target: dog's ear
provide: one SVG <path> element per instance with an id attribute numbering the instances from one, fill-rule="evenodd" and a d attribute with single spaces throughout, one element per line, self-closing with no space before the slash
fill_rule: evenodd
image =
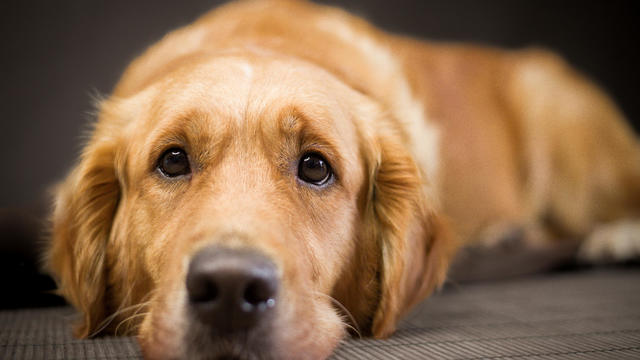
<path id="1" fill-rule="evenodd" d="M 66 180 L 55 189 L 55 200 L 52 224 L 51 242 L 48 249 L 46 261 L 58 284 L 60 293 L 81 312 L 82 319 L 75 329 L 75 335 L 79 337 L 87 337 L 99 332 L 99 326 L 105 317 L 105 301 L 106 279 L 105 267 L 106 255 L 105 251 L 118 201 L 120 191 L 114 168 L 115 140 L 110 138 L 102 139 L 95 135 L 85 148 L 79 163 Z"/>
<path id="2" fill-rule="evenodd" d="M 372 185 L 370 201 L 376 239 L 379 251 L 379 301 L 373 317 L 371 332 L 373 336 L 380 338 L 390 335 L 395 329 L 397 321 L 413 306 L 428 295 L 436 288 L 443 284 L 455 246 L 442 217 L 436 213 L 434 199 L 429 199 L 425 191 L 426 180 L 422 175 L 402 136 L 394 136 L 392 131 L 386 131 L 376 139 L 377 154 L 370 181 Z"/>

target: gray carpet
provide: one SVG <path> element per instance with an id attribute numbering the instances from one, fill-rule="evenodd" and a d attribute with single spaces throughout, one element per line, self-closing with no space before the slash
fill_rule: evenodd
<path id="1" fill-rule="evenodd" d="M 441 293 L 428 299 L 403 321 L 397 333 L 388 340 L 347 340 L 334 354 L 333 359 L 607 359 L 640 359 L 640 268 L 633 267 L 552 274 L 507 281 L 459 285 L 451 284 Z M 71 337 L 69 325 L 73 312 L 69 307 L 0 311 L 0 359 L 130 359 L 141 358 L 137 344 L 130 338 L 103 338 L 92 340 L 76 340 Z"/>

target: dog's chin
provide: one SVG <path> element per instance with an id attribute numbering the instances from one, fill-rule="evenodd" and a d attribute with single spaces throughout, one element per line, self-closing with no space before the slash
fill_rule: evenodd
<path id="1" fill-rule="evenodd" d="M 183 358 L 186 359 L 209 360 L 240 360 L 277 359 L 282 358 L 270 350 L 263 347 L 245 343 L 236 340 L 226 339 L 211 339 L 208 344 L 197 344 L 193 343 L 188 346 Z"/>
<path id="2" fill-rule="evenodd" d="M 283 357 L 277 355 L 277 350 L 274 346 L 277 340 L 273 336 L 274 332 L 272 331 L 271 326 L 261 326 L 253 328 L 249 331 L 235 331 L 222 333 L 216 332 L 212 332 L 210 328 L 195 321 L 191 323 L 184 337 L 184 359 L 213 360 L 233 359 L 238 360 L 271 359 L 278 359 Z"/>
<path id="3" fill-rule="evenodd" d="M 270 359 L 277 359 L 281 358 L 271 351 L 261 347 L 250 344 L 234 339 L 210 339 L 207 344 L 197 344 L 193 343 L 188 346 L 187 350 L 182 358 L 186 359 L 205 360 L 247 360 Z"/>
<path id="4" fill-rule="evenodd" d="M 170 338 L 162 337 L 153 337 L 155 341 L 145 338 L 138 338 L 145 359 L 160 360 L 218 360 L 229 359 L 238 360 L 271 359 L 281 359 L 287 357 L 279 351 L 272 331 L 266 327 L 258 331 L 244 332 L 234 332 L 226 334 L 216 333 L 196 322 L 189 325 L 181 336 L 178 332 L 170 334 Z"/>
<path id="5" fill-rule="evenodd" d="M 177 348 L 160 350 L 152 347 L 142 348 L 145 359 L 164 360 L 227 360 L 248 360 L 279 359 L 283 358 L 282 354 L 278 354 L 265 342 L 252 342 L 241 336 L 231 336 L 233 337 L 218 338 L 212 337 L 205 339 L 199 337 L 178 345 Z"/>

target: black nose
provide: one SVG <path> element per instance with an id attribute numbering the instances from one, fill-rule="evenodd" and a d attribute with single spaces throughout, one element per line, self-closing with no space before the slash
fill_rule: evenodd
<path id="1" fill-rule="evenodd" d="M 268 258 L 258 252 L 218 247 L 208 247 L 197 252 L 190 262 L 186 280 L 186 286 L 188 294 L 190 307 L 199 321 L 211 327 L 213 331 L 223 334 L 239 331 L 245 331 L 264 321 L 272 313 L 275 306 L 278 287 L 278 278 L 275 266 Z"/>

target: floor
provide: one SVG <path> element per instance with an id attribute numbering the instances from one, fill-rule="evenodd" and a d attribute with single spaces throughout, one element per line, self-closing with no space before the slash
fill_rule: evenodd
<path id="1" fill-rule="evenodd" d="M 331 359 L 640 359 L 640 266 L 563 272 L 505 281 L 456 285 L 452 283 L 441 292 L 419 305 L 401 324 L 395 335 L 385 340 L 349 339 L 337 350 Z M 11 310 L 0 311 L 0 359 L 136 359 L 141 357 L 137 343 L 131 338 L 102 338 L 91 340 L 76 340 L 71 337 L 69 323 L 74 317 L 73 309 L 67 307 Z"/>

